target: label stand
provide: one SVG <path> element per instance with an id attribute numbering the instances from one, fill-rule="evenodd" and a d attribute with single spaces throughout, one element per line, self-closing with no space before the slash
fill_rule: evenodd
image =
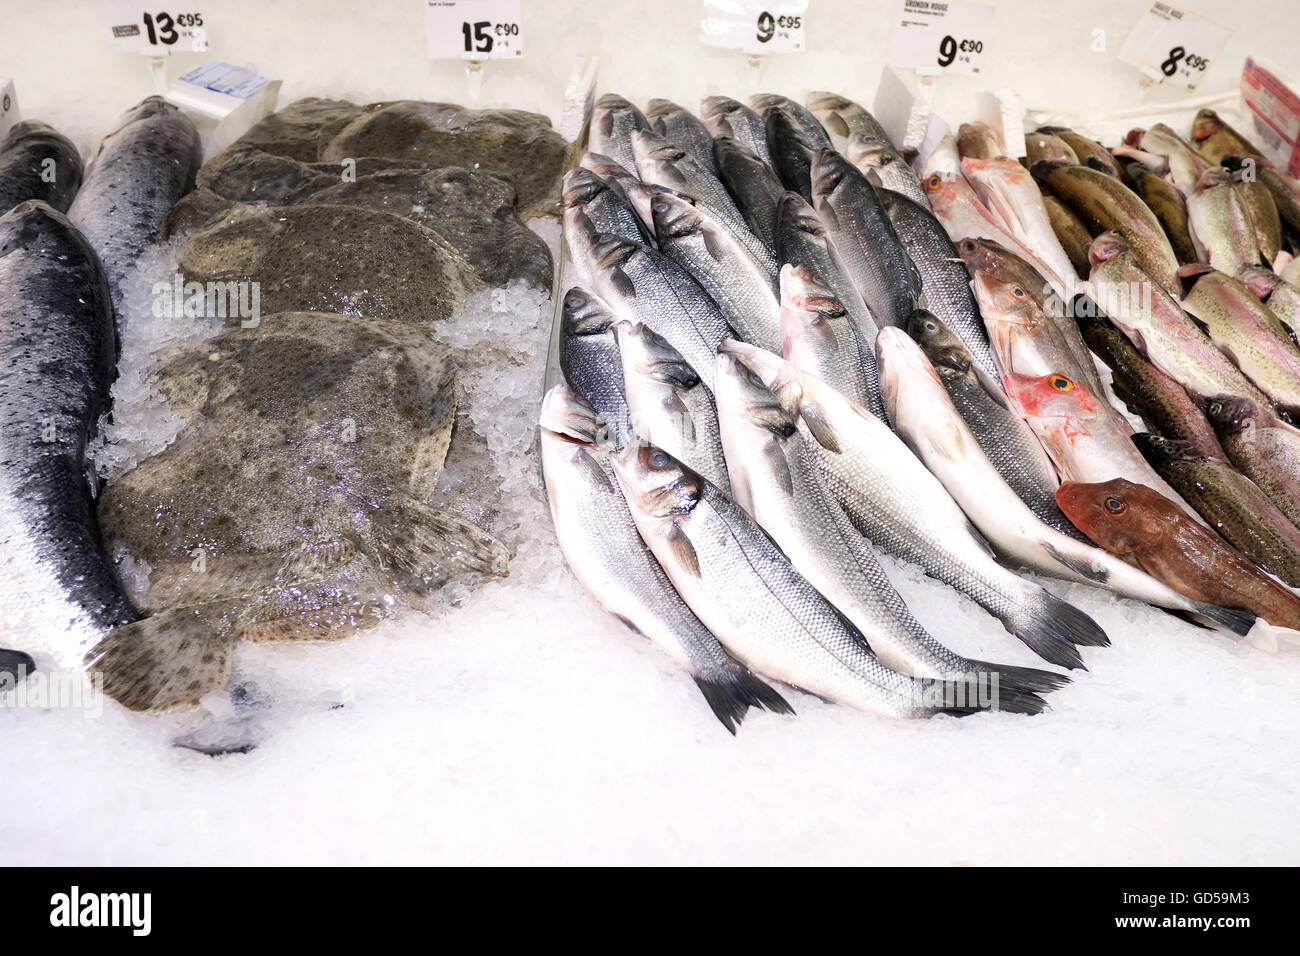
<path id="1" fill-rule="evenodd" d="M 763 56 L 758 54 L 749 54 L 746 61 L 746 81 L 747 91 L 751 96 L 761 92 L 761 77 L 764 60 Z"/>
<path id="2" fill-rule="evenodd" d="M 477 108 L 480 104 L 483 79 L 483 60 L 472 59 L 467 62 L 465 68 L 467 105 Z"/>
<path id="3" fill-rule="evenodd" d="M 149 59 L 149 70 L 155 93 L 160 96 L 166 96 L 169 87 L 168 76 L 168 56 L 151 55 Z"/>

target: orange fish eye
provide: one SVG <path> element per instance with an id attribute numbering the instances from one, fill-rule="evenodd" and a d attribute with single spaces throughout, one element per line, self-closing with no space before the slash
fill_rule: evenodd
<path id="1" fill-rule="evenodd" d="M 1074 383 L 1064 376 L 1060 374 L 1049 376 L 1048 383 L 1054 390 L 1061 392 L 1066 392 L 1070 390 L 1074 387 Z"/>
<path id="2" fill-rule="evenodd" d="M 1127 509 L 1127 504 L 1119 498 L 1111 496 L 1104 499 L 1104 506 L 1109 513 L 1116 515 L 1123 514 Z"/>
<path id="3" fill-rule="evenodd" d="M 936 173 L 930 176 L 927 181 L 928 186 L 933 189 L 939 188 L 942 183 L 940 175 Z"/>

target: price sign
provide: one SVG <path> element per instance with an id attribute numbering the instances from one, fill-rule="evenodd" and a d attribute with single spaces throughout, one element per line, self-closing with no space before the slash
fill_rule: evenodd
<path id="1" fill-rule="evenodd" d="M 980 73 L 986 43 L 991 34 L 993 7 L 987 4 L 965 2 L 957 3 L 940 0 L 902 0 L 891 35 L 887 62 L 894 66 L 911 69 L 921 75 L 952 73 L 975 75 Z"/>
<path id="2" fill-rule="evenodd" d="M 149 6 L 150 0 L 98 0 L 101 35 L 113 49 L 156 56 L 179 52 L 208 52 L 208 44 L 205 5 L 201 0 L 187 0 L 178 4 Z"/>
<path id="3" fill-rule="evenodd" d="M 428 57 L 432 59 L 462 59 L 466 60 L 511 59 L 523 56 L 522 8 L 524 0 L 426 0 L 426 44 Z"/>
<path id="4" fill-rule="evenodd" d="M 800 53 L 806 49 L 806 29 L 808 0 L 705 0 L 700 27 L 701 42 L 714 47 L 739 50 L 750 55 L 774 53 Z"/>
<path id="5" fill-rule="evenodd" d="M 1231 35 L 1230 31 L 1198 15 L 1184 11 L 1163 2 L 1155 2 L 1139 20 L 1118 53 L 1118 59 L 1137 68 L 1148 81 L 1157 83 L 1172 81 L 1190 90 L 1196 87 L 1204 76 L 1213 58 L 1221 52 Z"/>
<path id="6" fill-rule="evenodd" d="M 1294 177 L 1300 177 L 1300 96 L 1273 73 L 1251 58 L 1247 58 L 1241 78 L 1241 91 L 1250 119 L 1250 129 L 1243 130 L 1271 161 Z"/>

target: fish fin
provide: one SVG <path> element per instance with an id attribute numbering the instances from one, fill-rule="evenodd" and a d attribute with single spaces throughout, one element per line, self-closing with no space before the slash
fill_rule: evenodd
<path id="1" fill-rule="evenodd" d="M 1051 692 L 1071 683 L 1071 678 L 1066 675 L 1035 668 L 997 664 L 979 660 L 972 659 L 965 662 L 970 671 L 975 673 L 998 672 L 1000 686 L 1018 692 L 1026 692 L 1038 694 Z"/>
<path id="2" fill-rule="evenodd" d="M 978 365 L 971 364 L 976 379 L 988 396 L 1000 406 L 1008 411 L 1014 411 L 1011 406 L 1005 390 L 991 375 Z"/>
<path id="3" fill-rule="evenodd" d="M 701 231 L 706 251 L 715 261 L 722 262 L 725 256 L 725 246 L 721 239 L 712 228 L 706 228 Z"/>
<path id="4" fill-rule="evenodd" d="M 726 729 L 734 735 L 751 707 L 757 707 L 773 713 L 794 715 L 795 711 L 782 695 L 748 670 L 738 665 L 734 670 L 730 669 L 720 676 L 693 676 L 694 681 L 714 714 Z"/>
<path id="5" fill-rule="evenodd" d="M 356 602 L 347 594 L 330 602 L 322 600 L 321 605 L 304 609 L 286 610 L 274 603 L 275 594 L 271 594 L 259 620 L 257 609 L 242 617 L 238 637 L 251 643 L 320 642 L 340 640 L 377 625 L 384 619 L 384 605 L 378 601 Z"/>
<path id="6" fill-rule="evenodd" d="M 1223 607 L 1216 605 L 1198 602 L 1194 602 L 1194 615 L 1204 619 L 1214 626 L 1229 631 L 1234 634 L 1242 636 L 1249 632 L 1258 617 L 1255 613 L 1244 609 Z"/>
<path id="7" fill-rule="evenodd" d="M 20 651 L 5 649 L 0 649 L 0 689 L 7 683 L 17 684 L 22 682 L 28 675 L 36 670 L 35 662 L 29 654 Z"/>
<path id="8" fill-rule="evenodd" d="M 1109 640 L 1104 631 L 1087 614 L 1039 587 L 1029 600 L 1020 602 L 1014 611 L 1002 618 L 1004 626 L 1046 661 L 1069 669 L 1085 668 L 1075 645 L 1108 646 Z"/>
<path id="9" fill-rule="evenodd" d="M 636 293 L 635 285 L 625 271 L 620 268 L 615 267 L 608 270 L 608 280 L 611 286 L 620 294 L 629 297 L 635 297 Z"/>
<path id="10" fill-rule="evenodd" d="M 372 534 L 357 543 L 391 587 L 418 590 L 433 590 L 454 576 L 469 571 L 504 577 L 508 572 L 509 554 L 506 548 L 486 531 L 458 515 L 437 510 L 410 499 L 401 505 L 386 526 L 377 527 Z"/>
<path id="11" fill-rule="evenodd" d="M 956 717 L 963 717 L 978 713 L 998 711 L 1033 715 L 1043 712 L 1047 707 L 1046 702 L 1032 692 L 1003 688 L 999 679 L 996 697 L 991 701 L 981 701 L 977 693 L 969 687 L 968 682 L 960 679 L 926 678 L 917 680 L 922 699 L 933 702 L 932 715 L 943 714 Z M 969 699 L 974 695 L 976 699 Z"/>
<path id="12" fill-rule="evenodd" d="M 354 541 L 345 538 L 338 538 L 306 543 L 284 557 L 276 573 L 276 580 L 284 584 L 298 583 L 319 578 L 324 574 L 347 564 L 359 553 Z"/>
<path id="13" fill-rule="evenodd" d="M 781 447 L 774 441 L 767 441 L 764 450 L 764 457 L 767 461 L 774 477 L 779 481 L 781 489 L 788 497 L 793 498 L 794 494 L 793 478 L 788 461 Z"/>
<path id="14" fill-rule="evenodd" d="M 968 519 L 966 524 L 967 530 L 973 539 L 991 556 L 996 557 L 996 552 L 992 545 L 979 529 Z"/>
<path id="15" fill-rule="evenodd" d="M 822 447 L 838 455 L 842 450 L 835 432 L 828 419 L 815 401 L 806 398 L 801 401 L 799 409 L 800 415 L 815 439 Z"/>
<path id="16" fill-rule="evenodd" d="M 697 578 L 701 578 L 701 570 L 697 552 L 689 537 L 676 523 L 667 534 L 667 543 L 677 563 L 687 572 Z"/>
<path id="17" fill-rule="evenodd" d="M 225 618 L 234 605 L 225 601 L 196 606 L 166 609 L 136 622 L 111 629 L 87 655 L 87 669 L 103 680 L 103 692 L 133 711 L 158 711 L 196 704 L 202 696 L 227 685 L 235 641 L 234 624 Z"/>
<path id="18" fill-rule="evenodd" d="M 1082 577 L 1097 584 L 1104 584 L 1109 578 L 1109 571 L 1093 563 L 1065 555 L 1049 542 L 1044 541 L 1040 543 L 1044 550 L 1056 561 Z"/>

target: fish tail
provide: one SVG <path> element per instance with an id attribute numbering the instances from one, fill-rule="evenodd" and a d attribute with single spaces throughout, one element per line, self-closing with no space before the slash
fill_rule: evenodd
<path id="1" fill-rule="evenodd" d="M 978 673 L 989 673 L 996 672 L 999 676 L 1000 687 L 1013 692 L 1039 694 L 1054 691 L 1072 682 L 1067 675 L 1035 668 L 997 664 L 979 660 L 968 660 L 965 665 L 971 671 Z"/>
<path id="2" fill-rule="evenodd" d="M 1071 669 L 1085 668 L 1075 646 L 1109 646 L 1109 639 L 1100 626 L 1088 615 L 1037 586 L 1028 596 L 1017 602 L 1013 610 L 1001 619 L 1007 629 L 1048 662 Z"/>
<path id="3" fill-rule="evenodd" d="M 713 713 L 728 731 L 734 735 L 751 706 L 775 713 L 793 715 L 795 711 L 783 696 L 745 668 L 739 667 L 720 673 L 693 677 Z"/>
<path id="4" fill-rule="evenodd" d="M 1192 614 L 1207 621 L 1212 625 L 1240 636 L 1244 635 L 1250 631 L 1257 618 L 1255 613 L 1244 609 L 1224 607 L 1207 603 L 1193 602 Z"/>

